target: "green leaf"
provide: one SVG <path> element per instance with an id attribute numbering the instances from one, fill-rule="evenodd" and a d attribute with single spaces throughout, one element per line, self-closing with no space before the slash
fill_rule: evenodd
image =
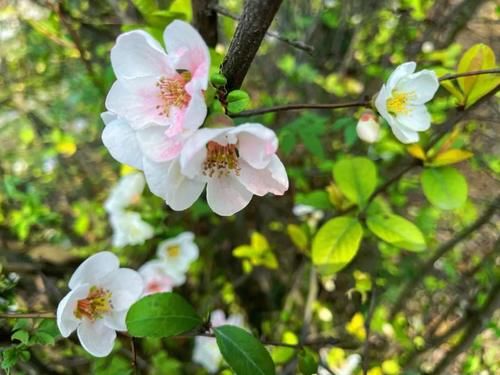
<path id="1" fill-rule="evenodd" d="M 225 325 L 214 328 L 217 344 L 225 360 L 237 375 L 271 375 L 275 374 L 275 367 L 270 355 L 264 346 L 252 335 L 243 329 L 235 326 L 228 325 Z"/>
<path id="2" fill-rule="evenodd" d="M 12 340 L 17 340 L 26 345 L 28 344 L 29 340 L 29 332 L 28 332 L 24 330 L 19 330 L 15 332 L 11 337 Z"/>
<path id="3" fill-rule="evenodd" d="M 355 158 L 344 159 L 336 163 L 333 168 L 333 175 L 338 186 L 341 191 L 347 198 L 361 207 L 365 205 L 368 199 L 375 189 L 377 182 L 377 169 L 374 163 L 369 159 L 362 157 L 353 157 Z"/>
<path id="4" fill-rule="evenodd" d="M 344 216 L 332 219 L 325 223 L 318 231 L 313 240 L 312 247 L 312 257 L 314 265 L 316 265 L 320 273 L 326 276 L 332 275 L 344 268 L 354 257 L 357 254 L 363 234 L 363 230 L 361 224 L 354 218 Z"/>
<path id="5" fill-rule="evenodd" d="M 308 237 L 307 235 L 301 227 L 295 224 L 289 224 L 287 227 L 287 232 L 290 238 L 295 245 L 298 249 L 303 251 L 307 251 L 308 245 Z"/>
<path id="6" fill-rule="evenodd" d="M 280 148 L 283 152 L 285 155 L 289 155 L 293 150 L 295 147 L 297 141 L 295 133 L 285 128 L 280 131 L 279 136 L 279 144 Z"/>
<path id="7" fill-rule="evenodd" d="M 131 0 L 134 5 L 144 17 L 148 15 L 156 10 L 157 10 L 157 4 L 155 0 Z"/>
<path id="8" fill-rule="evenodd" d="M 192 306 L 179 295 L 172 293 L 157 293 L 143 298 L 136 302 L 129 310 L 126 319 L 127 327 L 130 334 L 137 337 L 168 337 L 178 335 L 187 332 L 196 328 L 202 324 L 202 320 L 197 314 Z"/>
<path id="9" fill-rule="evenodd" d="M 45 332 L 36 332 L 31 338 L 30 343 L 37 344 L 48 345 L 52 345 L 56 342 L 53 336 Z"/>
<path id="10" fill-rule="evenodd" d="M 401 248 L 412 251 L 420 251 L 426 248 L 425 238 L 420 230 L 415 224 L 400 216 L 393 214 L 375 214 L 367 217 L 367 227 L 378 237 L 384 241 Z"/>
<path id="11" fill-rule="evenodd" d="M 229 93 L 227 97 L 227 101 L 228 103 L 227 108 L 230 113 L 238 113 L 246 109 L 250 102 L 250 98 L 247 92 L 240 90 L 234 90 Z"/>
<path id="12" fill-rule="evenodd" d="M 443 167 L 439 168 L 426 168 L 421 175 L 421 182 L 424 194 L 429 201 L 434 205 L 442 209 L 447 210 L 454 209 L 462 206 L 467 199 L 468 188 L 466 179 L 455 169 L 451 167 Z"/>
<path id="13" fill-rule="evenodd" d="M 318 362 L 314 352 L 307 348 L 304 348 L 304 351 L 300 352 L 298 356 L 299 362 L 299 368 L 300 372 L 304 375 L 313 375 L 317 373 L 318 369 Z"/>

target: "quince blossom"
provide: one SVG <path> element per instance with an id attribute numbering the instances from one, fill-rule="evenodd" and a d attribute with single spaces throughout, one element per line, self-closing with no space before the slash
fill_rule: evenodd
<path id="1" fill-rule="evenodd" d="M 175 272 L 171 269 L 168 266 L 163 260 L 154 259 L 147 262 L 139 268 L 138 272 L 143 278 L 145 284 L 144 295 L 147 295 L 162 292 L 168 292 L 172 291 L 173 287 L 184 284 L 186 278 L 184 273 Z"/>
<path id="2" fill-rule="evenodd" d="M 138 203 L 139 200 L 145 186 L 145 180 L 142 173 L 131 173 L 122 177 L 117 184 L 113 187 L 109 196 L 105 202 L 104 206 L 107 212 L 110 213 L 116 212 L 123 209 L 132 204 Z"/>
<path id="3" fill-rule="evenodd" d="M 163 37 L 168 53 L 163 48 L 152 36 L 141 30 L 135 30 L 120 35 L 111 51 L 111 62 L 117 79 L 110 90 L 106 99 L 106 108 L 113 113 L 127 120 L 134 130 L 149 128 L 153 125 L 161 125 L 153 131 L 162 134 L 165 139 L 176 136 L 186 129 L 194 130 L 203 124 L 207 111 L 203 92 L 207 89 L 210 60 L 208 48 L 199 33 L 186 22 L 175 20 L 166 27 Z"/>
<path id="4" fill-rule="evenodd" d="M 139 213 L 128 211 L 120 211 L 111 213 L 110 218 L 111 226 L 113 231 L 112 242 L 113 246 L 120 248 L 129 245 L 135 245 L 142 244 L 147 240 L 153 237 L 154 233 L 153 227 L 142 219 Z"/>
<path id="5" fill-rule="evenodd" d="M 193 353 L 193 361 L 201 365 L 210 373 L 214 373 L 218 371 L 222 359 L 222 355 L 214 338 L 198 336 L 195 339 L 195 343 Z M 223 310 L 216 310 L 211 313 L 211 327 L 216 327 L 224 325 L 234 325 L 239 327 L 243 327 L 243 317 L 238 314 L 230 315 L 227 319 Z"/>
<path id="6" fill-rule="evenodd" d="M 67 337 L 76 330 L 80 342 L 84 349 L 92 355 L 98 357 L 105 357 L 112 351 L 117 331 L 126 331 L 125 319 L 129 308 L 142 295 L 143 287 L 143 281 L 141 277 L 136 271 L 126 268 L 119 268 L 119 260 L 113 253 L 105 251 L 96 254 L 88 258 L 76 269 L 69 282 L 70 291 L 60 302 L 57 309 L 57 324 L 62 336 Z"/>
<path id="7" fill-rule="evenodd" d="M 199 254 L 199 249 L 194 240 L 194 234 L 190 232 L 184 232 L 175 237 L 164 241 L 163 241 L 158 245 L 157 252 L 157 257 L 163 262 L 165 267 L 171 272 L 177 274 L 185 274 L 192 262 L 198 258 Z"/>
<path id="8" fill-rule="evenodd" d="M 260 196 L 270 193 L 281 196 L 288 188 L 288 179 L 285 168 L 276 154 L 278 141 L 274 132 L 260 124 L 248 123 L 234 127 L 218 128 L 204 128 L 196 131 L 186 142 L 178 159 L 163 163 L 154 162 L 146 158 L 142 161 L 147 182 L 152 192 L 163 198 L 173 210 L 184 210 L 191 206 L 199 197 L 206 186 L 208 204 L 215 213 L 225 216 L 232 215 L 247 206 L 254 194 Z"/>
<path id="9" fill-rule="evenodd" d="M 359 138 L 363 141 L 369 143 L 373 143 L 377 142 L 380 138 L 380 126 L 375 115 L 372 111 L 365 111 L 361 116 L 356 126 L 356 131 Z"/>
<path id="10" fill-rule="evenodd" d="M 375 106 L 380 114 L 389 124 L 393 132 L 397 139 L 404 143 L 415 143 L 419 140 L 418 132 L 428 130 L 431 124 L 431 118 L 424 104 L 432 99 L 439 87 L 439 82 L 435 73 L 429 70 L 424 70 L 414 73 L 416 66 L 416 62 L 408 62 L 398 66 L 390 76 L 386 84 L 384 84 L 375 99 Z"/>

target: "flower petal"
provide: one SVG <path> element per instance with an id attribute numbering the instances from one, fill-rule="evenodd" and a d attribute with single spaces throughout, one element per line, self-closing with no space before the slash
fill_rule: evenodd
<path id="1" fill-rule="evenodd" d="M 163 162 L 171 160 L 178 156 L 180 154 L 184 141 L 184 137 L 181 135 L 169 137 L 165 134 L 166 130 L 164 126 L 151 126 L 137 131 L 137 139 L 141 150 L 147 157 L 156 162 Z"/>
<path id="2" fill-rule="evenodd" d="M 391 126 L 391 129 L 396 138 L 403 143 L 407 144 L 412 143 L 418 142 L 419 138 L 418 132 L 407 129 L 405 127 L 394 125 L 396 126 Z"/>
<path id="3" fill-rule="evenodd" d="M 418 105 L 423 104 L 429 101 L 433 98 L 439 87 L 439 81 L 434 71 L 428 70 L 422 70 L 409 76 L 405 79 L 401 80 L 396 86 L 396 90 L 404 92 L 412 92 L 415 96 L 411 100 L 411 105 Z"/>
<path id="4" fill-rule="evenodd" d="M 267 166 L 276 152 L 278 147 L 278 140 L 274 131 L 258 123 L 247 123 L 238 126 L 228 132 L 232 134 L 237 135 L 238 141 L 239 156 L 254 168 L 261 169 Z"/>
<path id="5" fill-rule="evenodd" d="M 416 63 L 414 62 L 407 62 L 398 66 L 388 78 L 386 86 L 389 93 L 391 93 L 400 80 L 411 74 L 415 71 L 416 67 Z"/>
<path id="6" fill-rule="evenodd" d="M 102 319 L 94 321 L 93 322 L 85 319 L 77 329 L 78 337 L 83 348 L 92 355 L 96 357 L 104 357 L 110 354 L 113 348 L 116 337 L 116 331 L 105 325 Z"/>
<path id="7" fill-rule="evenodd" d="M 117 311 L 112 311 L 107 314 L 104 315 L 102 319 L 103 319 L 104 324 L 108 327 L 116 331 L 127 331 L 126 322 L 126 316 L 128 312 L 128 308 L 127 310 Z"/>
<path id="8" fill-rule="evenodd" d="M 116 311 L 126 310 L 141 296 L 143 289 L 143 279 L 137 271 L 126 268 L 121 268 L 116 270 L 108 275 L 100 282 L 100 286 L 110 291 L 113 308 Z"/>
<path id="9" fill-rule="evenodd" d="M 167 179 L 168 171 L 171 165 L 175 160 L 170 161 L 166 162 L 156 162 L 151 160 L 145 157 L 143 160 L 144 171 L 146 179 L 147 184 L 151 192 L 165 200 L 168 194 L 169 185 Z"/>
<path id="10" fill-rule="evenodd" d="M 429 129 L 431 124 L 431 117 L 425 106 L 426 105 L 420 105 L 408 107 L 408 114 L 400 114 L 396 117 L 396 121 L 409 130 L 416 131 L 425 131 Z"/>
<path id="11" fill-rule="evenodd" d="M 138 144 L 135 132 L 126 121 L 110 112 L 105 112 L 100 115 L 106 125 L 102 134 L 102 141 L 114 159 L 121 163 L 129 165 L 138 169 L 142 169 L 142 153 Z"/>
<path id="12" fill-rule="evenodd" d="M 375 99 L 375 106 L 380 115 L 381 115 L 390 125 L 393 120 L 393 119 L 392 115 L 390 115 L 387 109 L 387 101 L 390 93 L 387 88 L 384 84 L 378 93 Z"/>
<path id="13" fill-rule="evenodd" d="M 231 175 L 225 176 L 210 178 L 207 184 L 207 201 L 211 209 L 216 213 L 222 216 L 230 216 L 241 210 L 249 204 L 253 194 L 239 182 L 237 178 Z"/>
<path id="14" fill-rule="evenodd" d="M 118 79 L 139 77 L 143 76 L 154 75 L 158 76 L 171 74 L 176 70 L 169 65 L 169 61 L 165 52 L 159 43 L 150 35 L 142 30 L 135 30 L 120 35 L 117 39 L 115 46 L 111 50 L 111 61 L 115 74 Z"/>
<path id="15" fill-rule="evenodd" d="M 206 117 L 207 113 L 207 108 L 203 94 L 197 91 L 190 93 L 191 97 L 187 107 L 183 111 L 181 116 L 180 116 L 178 121 L 182 121 L 181 129 L 195 130 L 200 127 L 203 123 Z"/>
<path id="16" fill-rule="evenodd" d="M 260 169 L 256 169 L 240 159 L 240 165 L 241 169 L 239 178 L 242 184 L 251 192 L 256 195 L 261 196 L 270 193 L 277 195 L 281 195 L 288 190 L 289 183 L 285 168 L 279 158 L 274 154 L 267 168 Z"/>
<path id="17" fill-rule="evenodd" d="M 112 252 L 104 251 L 95 254 L 85 260 L 76 270 L 73 274 L 68 284 L 70 289 L 74 289 L 83 284 L 95 285 L 100 279 L 119 268 L 119 260 Z"/>
<path id="18" fill-rule="evenodd" d="M 67 337 L 77 328 L 81 321 L 74 314 L 78 300 L 86 298 L 88 294 L 90 286 L 88 284 L 84 284 L 71 291 L 59 302 L 57 310 L 57 324 L 60 332 L 63 337 Z"/>
<path id="19" fill-rule="evenodd" d="M 175 160 L 170 166 L 167 177 L 168 181 L 168 193 L 165 201 L 173 210 L 180 211 L 189 208 L 200 196 L 205 186 L 205 182 L 199 179 L 191 179 L 182 174 L 179 161 Z"/>
<path id="20" fill-rule="evenodd" d="M 143 173 L 131 173 L 122 177 L 119 181 L 113 188 L 104 205 L 107 212 L 112 212 L 121 210 L 138 201 L 145 187 L 145 179 Z M 142 165 L 142 158 L 141 163 Z"/>
<path id="21" fill-rule="evenodd" d="M 152 123 L 159 125 L 170 125 L 171 121 L 167 116 L 160 114 L 162 103 L 158 87 L 156 85 L 159 78 L 155 76 L 147 76 L 119 81 L 115 81 L 106 98 L 105 106 L 108 110 L 113 112 L 126 119 L 133 129 L 140 129 Z"/>
<path id="22" fill-rule="evenodd" d="M 163 35 L 165 44 L 170 57 L 176 69 L 187 69 L 194 75 L 200 75 L 199 70 L 203 71 L 205 77 L 204 80 L 205 81 L 203 89 L 207 89 L 208 77 L 208 68 L 210 65 L 210 57 L 207 45 L 196 29 L 192 27 L 189 23 L 179 20 L 175 20 L 168 25 L 165 30 Z"/>

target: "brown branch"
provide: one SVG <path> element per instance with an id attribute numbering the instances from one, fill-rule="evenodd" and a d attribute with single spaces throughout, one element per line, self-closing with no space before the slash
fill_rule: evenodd
<path id="1" fill-rule="evenodd" d="M 461 73 L 451 74 L 447 74 L 438 78 L 441 83 L 443 81 L 450 80 L 462 77 L 473 76 L 488 74 L 500 74 L 500 68 L 495 68 L 491 69 L 481 70 Z"/>
<path id="2" fill-rule="evenodd" d="M 487 223 L 500 207 L 500 196 L 497 197 L 474 223 L 465 228 L 454 237 L 440 246 L 429 259 L 418 267 L 416 274 L 417 276 L 412 279 L 404 286 L 391 310 L 389 320 L 393 320 L 395 316 L 403 307 L 407 298 L 413 293 L 413 289 L 417 286 L 427 273 L 433 269 L 434 263 L 452 249 L 459 243 L 467 238 L 471 234 Z"/>
<path id="3" fill-rule="evenodd" d="M 218 0 L 191 0 L 191 2 L 193 13 L 193 23 L 194 27 L 198 30 L 205 41 L 209 47 L 215 47 L 218 41 L 217 11 L 216 13 L 212 7 L 212 3 L 216 3 Z"/>
<path id="4" fill-rule="evenodd" d="M 228 80 L 226 88 L 229 91 L 240 88 L 243 81 L 258 50 L 264 36 L 281 4 L 282 0 L 246 0 L 244 6 L 240 21 L 236 29 L 235 33 L 221 67 L 221 72 Z"/>
<path id="5" fill-rule="evenodd" d="M 287 111 L 291 110 L 310 109 L 338 109 L 342 108 L 363 107 L 370 107 L 372 103 L 368 100 L 363 100 L 354 102 L 338 103 L 316 104 L 295 104 L 281 105 L 270 107 L 251 110 L 245 111 L 239 112 L 241 113 L 230 114 L 231 117 L 245 117 L 263 114 L 273 112 Z"/>
<path id="6" fill-rule="evenodd" d="M 309 45 L 302 41 L 292 40 L 281 35 L 276 32 L 272 31 L 267 31 L 265 35 L 276 39 L 293 47 L 304 51 L 310 54 L 314 51 L 314 47 Z M 223 16 L 227 17 L 236 21 L 240 20 L 239 16 L 220 6 L 212 3 L 209 7 L 219 14 Z"/>
<path id="7" fill-rule="evenodd" d="M 375 308 L 377 295 L 377 290 L 374 284 L 372 291 L 368 313 L 364 323 L 365 335 L 365 340 L 363 345 L 362 354 L 362 363 L 363 375 L 367 375 L 368 371 L 369 361 L 369 343 L 371 331 L 371 323 L 373 316 Z"/>
<path id="8" fill-rule="evenodd" d="M 458 343 L 436 366 L 431 373 L 431 375 L 439 375 L 445 373 L 448 368 L 460 354 L 466 351 L 474 341 L 477 335 L 481 333 L 484 327 L 493 314 L 500 306 L 500 282 L 497 281 L 490 292 L 484 305 L 477 314 L 472 315 L 471 320 L 466 330 Z"/>
<path id="9" fill-rule="evenodd" d="M 56 317 L 55 313 L 53 312 L 35 312 L 33 313 L 0 313 L 0 318 L 5 319 L 21 319 L 25 318 L 32 319 L 30 318 L 37 319 L 55 319 Z"/>

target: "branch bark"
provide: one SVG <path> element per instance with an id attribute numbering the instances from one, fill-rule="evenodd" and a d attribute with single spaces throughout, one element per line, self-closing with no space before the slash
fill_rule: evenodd
<path id="1" fill-rule="evenodd" d="M 282 0 L 246 0 L 241 18 L 221 68 L 222 73 L 228 80 L 226 87 L 228 91 L 240 88 L 243 81 L 266 33 L 273 19 L 281 4 Z"/>
<path id="2" fill-rule="evenodd" d="M 212 8 L 213 4 L 218 2 L 215 0 L 191 0 L 192 7 L 193 11 L 193 23 L 194 27 L 198 30 L 205 41 L 209 47 L 215 47 L 218 41 L 218 37 L 217 14 Z"/>

